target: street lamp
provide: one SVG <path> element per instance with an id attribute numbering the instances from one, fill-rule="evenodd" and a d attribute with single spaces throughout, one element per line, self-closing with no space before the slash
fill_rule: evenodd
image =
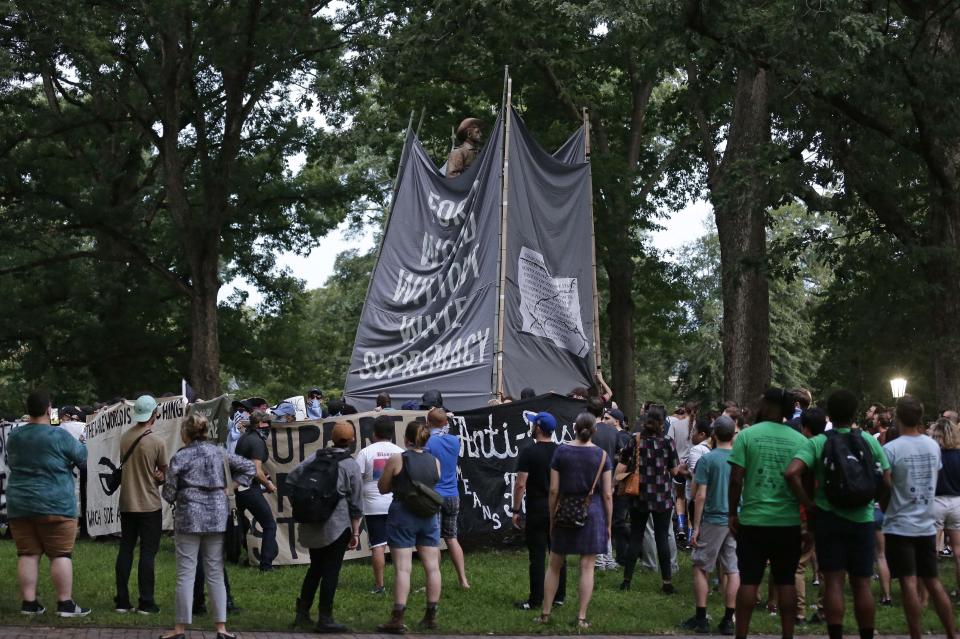
<path id="1" fill-rule="evenodd" d="M 890 380 L 891 391 L 894 399 L 902 398 L 906 392 L 907 379 L 898 377 Z"/>

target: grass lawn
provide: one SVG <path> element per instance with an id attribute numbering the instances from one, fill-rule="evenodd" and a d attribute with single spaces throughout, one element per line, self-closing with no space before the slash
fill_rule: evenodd
<path id="1" fill-rule="evenodd" d="M 571 557 L 567 605 L 555 611 L 553 623 L 545 629 L 533 623 L 534 612 L 516 610 L 512 604 L 527 597 L 527 564 L 525 551 L 507 550 L 467 553 L 467 564 L 472 590 L 460 591 L 450 561 L 443 560 L 443 593 L 440 605 L 440 631 L 444 633 L 549 634 L 573 633 L 576 614 L 576 566 Z M 115 542 L 79 542 L 74 553 L 74 599 L 94 612 L 84 619 L 60 619 L 53 614 L 55 603 L 45 560 L 41 567 L 40 598 L 49 611 L 35 620 L 20 615 L 14 543 L 9 539 L 0 541 L 0 591 L 9 594 L 0 599 L 0 624 L 10 624 L 172 627 L 175 573 L 172 537 L 164 537 L 158 557 L 156 597 L 161 613 L 155 616 L 113 613 Z M 660 594 L 657 574 L 639 571 L 629 592 L 618 591 L 623 571 L 598 572 L 589 617 L 594 622 L 593 633 L 652 634 L 675 634 L 677 625 L 693 613 L 689 556 L 682 553 L 680 571 L 674 580 L 679 593 L 669 596 Z M 242 610 L 229 618 L 228 628 L 239 630 L 286 630 L 290 625 L 305 566 L 282 567 L 264 575 L 252 567 L 229 566 L 233 595 Z M 370 632 L 388 617 L 393 602 L 390 595 L 369 595 L 373 577 L 367 561 L 352 561 L 344 566 L 335 604 L 335 617 L 356 632 Z M 906 630 L 895 583 L 893 608 L 878 608 L 877 631 L 882 634 L 904 634 Z M 419 620 L 424 606 L 423 573 L 415 568 L 407 622 Z M 778 620 L 757 608 L 752 626 L 754 633 L 779 634 Z M 712 594 L 708 608 L 715 625 L 723 611 L 718 595 Z M 932 610 L 926 610 L 924 621 L 926 631 L 943 632 Z M 825 625 L 798 629 L 798 634 L 826 635 Z M 948 589 L 953 589 L 952 564 L 941 562 L 941 573 L 947 576 Z M 848 632 L 856 632 L 849 601 L 845 625 Z M 211 627 L 210 616 L 194 618 L 194 628 Z M 136 598 L 136 564 L 131 579 L 131 597 Z M 810 585 L 807 596 L 815 599 L 818 589 Z M 389 591 L 392 570 L 388 567 L 387 578 Z"/>

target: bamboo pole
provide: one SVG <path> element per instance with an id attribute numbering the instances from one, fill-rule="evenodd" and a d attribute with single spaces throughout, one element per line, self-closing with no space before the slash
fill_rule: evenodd
<path id="1" fill-rule="evenodd" d="M 595 221 L 592 190 L 592 164 L 588 176 L 590 200 L 591 230 L 590 240 L 591 246 L 593 288 L 593 348 L 595 360 L 595 368 L 598 372 L 601 368 L 601 350 L 599 316 L 599 300 L 597 280 L 597 266 L 595 236 Z M 589 164 L 591 160 L 590 135 L 590 125 L 588 109 L 583 107 L 583 124 L 585 131 L 585 161 Z"/>
<path id="2" fill-rule="evenodd" d="M 512 80 L 509 75 L 509 67 L 505 66 L 505 83 L 503 116 L 504 127 L 501 175 L 501 219 L 499 239 L 499 251 L 498 266 L 499 276 L 497 290 L 497 315 L 495 357 L 494 362 L 494 393 L 497 399 L 503 399 L 503 334 L 505 303 L 505 287 L 506 273 L 508 193 L 509 142 L 512 102 Z"/>

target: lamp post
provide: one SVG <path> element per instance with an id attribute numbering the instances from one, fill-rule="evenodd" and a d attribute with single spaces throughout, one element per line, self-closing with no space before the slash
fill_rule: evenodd
<path id="1" fill-rule="evenodd" d="M 891 392 L 894 399 L 898 399 L 904 396 L 906 393 L 907 379 L 900 377 L 890 379 Z"/>

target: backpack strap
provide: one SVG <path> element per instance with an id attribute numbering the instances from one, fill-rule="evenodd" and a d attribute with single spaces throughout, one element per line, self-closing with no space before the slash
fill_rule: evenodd
<path id="1" fill-rule="evenodd" d="M 143 438 L 152 433 L 153 432 L 148 429 L 143 433 L 134 441 L 130 447 L 122 457 L 120 461 L 119 468 L 122 468 L 127 461 L 134 450 Z"/>

